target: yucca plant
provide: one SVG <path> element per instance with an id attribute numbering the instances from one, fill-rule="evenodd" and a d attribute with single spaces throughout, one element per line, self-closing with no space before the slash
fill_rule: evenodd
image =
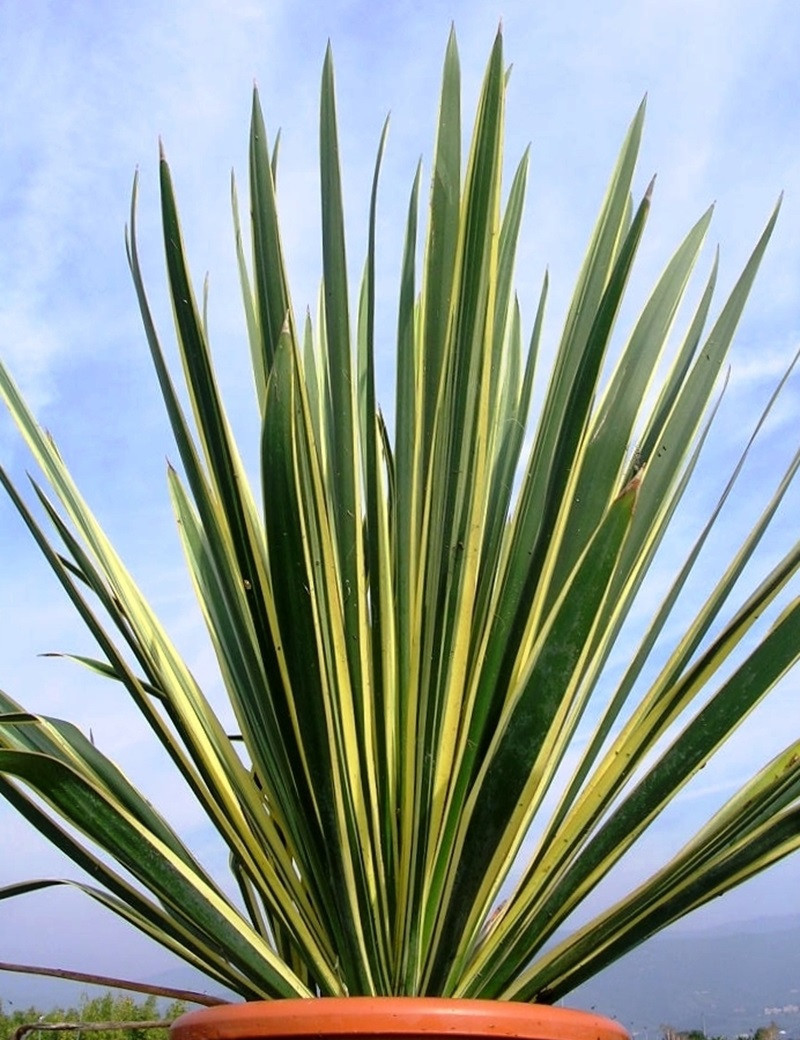
<path id="1" fill-rule="evenodd" d="M 164 244 L 176 329 L 193 424 L 165 361 L 139 269 L 134 185 L 127 252 L 149 347 L 177 444 L 182 472 L 169 468 L 168 485 L 187 561 L 239 731 L 229 734 L 81 496 L 51 438 L 39 427 L 4 369 L 1 391 L 42 472 L 36 515 L 4 473 L 0 480 L 101 650 L 82 664 L 124 686 L 229 850 L 231 879 L 213 878 L 170 825 L 90 739 L 67 722 L 34 714 L 0 694 L 0 793 L 85 872 L 81 890 L 243 998 L 357 994 L 432 994 L 552 1002 L 655 932 L 797 848 L 800 843 L 800 740 L 794 739 L 650 879 L 566 939 L 562 925 L 800 655 L 800 601 L 796 597 L 765 632 L 755 625 L 800 566 L 800 542 L 746 593 L 738 583 L 800 463 L 799 451 L 754 526 L 671 649 L 655 648 L 742 465 L 675 574 L 621 677 L 612 682 L 608 661 L 697 462 L 710 420 L 721 367 L 776 219 L 776 210 L 708 332 L 716 262 L 668 364 L 671 330 L 711 219 L 707 211 L 680 243 L 611 364 L 608 345 L 651 204 L 651 187 L 634 206 L 630 193 L 645 111 L 636 112 L 612 176 L 557 346 L 541 344 L 547 278 L 527 336 L 511 280 L 529 161 L 525 154 L 504 197 L 501 182 L 506 75 L 500 34 L 489 59 L 465 172 L 462 168 L 459 65 L 453 36 L 445 60 L 422 270 L 417 272 L 419 171 L 411 190 L 398 300 L 395 430 L 388 430 L 375 398 L 375 249 L 381 140 L 369 208 L 368 252 L 354 316 L 347 275 L 331 56 L 325 58 L 321 98 L 322 284 L 317 321 L 299 322 L 291 303 L 278 226 L 275 153 L 270 154 L 258 96 L 254 96 L 250 140 L 252 262 L 246 261 L 235 189 L 233 219 L 260 423 L 260 489 L 250 486 L 218 391 L 204 314 L 192 288 L 168 163 L 160 166 Z M 529 422 L 537 358 L 552 358 L 540 408 Z M 0 890 L 3 898 L 62 882 L 44 878 Z"/>

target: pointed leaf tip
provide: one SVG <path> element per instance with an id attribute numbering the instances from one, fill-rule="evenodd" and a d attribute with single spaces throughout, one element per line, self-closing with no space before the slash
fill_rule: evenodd
<path id="1" fill-rule="evenodd" d="M 649 183 L 644 195 L 644 199 L 649 202 L 651 201 L 654 188 L 657 176 L 657 174 L 654 174 Z"/>
<path id="2" fill-rule="evenodd" d="M 628 482 L 619 494 L 618 498 L 623 498 L 629 495 L 635 496 L 638 492 L 641 485 L 643 471 L 646 466 L 642 465 Z"/>

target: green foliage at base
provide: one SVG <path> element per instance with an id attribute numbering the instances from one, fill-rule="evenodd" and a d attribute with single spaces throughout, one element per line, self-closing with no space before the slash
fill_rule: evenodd
<path id="1" fill-rule="evenodd" d="M 155 996 L 140 999 L 109 993 L 93 998 L 83 996 L 78 1007 L 54 1007 L 46 1011 L 33 1007 L 12 1009 L 0 999 L 0 1040 L 9 1040 L 19 1026 L 41 1021 L 47 1023 L 99 1023 L 147 1021 L 160 1019 L 172 1021 L 188 1009 L 184 1003 L 159 1001 Z M 113 1030 L 94 1030 L 83 1034 L 75 1032 L 47 1032 L 26 1034 L 34 1040 L 168 1040 L 167 1029 L 143 1029 Z"/>

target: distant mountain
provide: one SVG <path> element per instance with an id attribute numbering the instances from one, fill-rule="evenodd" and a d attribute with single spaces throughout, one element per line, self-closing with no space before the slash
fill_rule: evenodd
<path id="1" fill-rule="evenodd" d="M 800 1038 L 800 917 L 783 919 L 767 918 L 694 932 L 668 932 L 655 937 L 570 994 L 564 1002 L 575 1007 L 591 1008 L 618 1019 L 634 1034 L 646 1040 L 656 1040 L 663 1025 L 668 1024 L 680 1030 L 700 1029 L 710 1036 L 736 1037 L 774 1021 L 785 1033 L 786 1038 Z"/>

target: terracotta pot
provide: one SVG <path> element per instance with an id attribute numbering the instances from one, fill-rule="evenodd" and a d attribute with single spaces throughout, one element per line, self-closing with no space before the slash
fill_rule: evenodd
<path id="1" fill-rule="evenodd" d="M 217 1006 L 187 1013 L 176 1020 L 170 1031 L 170 1040 L 272 1040 L 332 1037 L 338 1040 L 411 1040 L 422 1037 L 428 1040 L 519 1038 L 523 1040 L 630 1040 L 628 1032 L 617 1022 L 594 1014 L 543 1005 L 478 1000 L 402 997 L 354 997 L 267 1001 Z"/>

